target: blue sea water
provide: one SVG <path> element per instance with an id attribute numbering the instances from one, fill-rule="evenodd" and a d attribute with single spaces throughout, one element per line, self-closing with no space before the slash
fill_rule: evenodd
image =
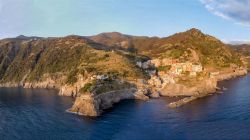
<path id="1" fill-rule="evenodd" d="M 73 103 L 73 99 L 69 97 L 63 97 L 57 96 L 57 90 L 35 89 L 9 88 L 0 88 L 0 140 L 41 140 L 45 139 L 50 140 L 72 140 L 76 139 L 83 140 L 168 140 L 175 139 L 192 140 L 196 139 L 198 140 L 205 139 L 209 140 L 216 139 L 230 139 L 234 140 L 243 139 L 250 139 L 250 75 L 244 77 L 220 83 L 220 86 L 229 89 L 222 94 L 218 94 L 201 99 L 176 109 L 171 109 L 166 106 L 173 99 L 169 98 L 163 98 L 146 101 L 141 101 L 127 100 L 117 104 L 111 109 L 106 111 L 102 116 L 95 118 L 90 118 L 67 113 L 65 110 L 69 108 Z"/>

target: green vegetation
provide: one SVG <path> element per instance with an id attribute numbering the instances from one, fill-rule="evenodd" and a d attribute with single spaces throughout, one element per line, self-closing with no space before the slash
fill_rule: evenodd
<path id="1" fill-rule="evenodd" d="M 28 82 L 39 81 L 45 80 L 46 78 L 50 78 L 63 84 L 74 84 L 78 80 L 77 76 L 80 75 L 85 76 L 99 74 L 107 74 L 114 77 L 126 79 L 132 79 L 143 78 L 144 76 L 140 69 L 136 67 L 135 63 L 127 57 L 130 55 L 136 57 L 136 55 L 128 53 L 120 52 L 113 52 L 106 50 L 100 49 L 97 47 L 105 48 L 99 44 L 89 43 L 87 39 L 71 36 L 71 37 L 48 39 L 44 39 L 33 41 L 28 42 L 24 41 L 8 40 L 0 41 L 0 76 L 1 82 L 19 82 L 24 80 Z M 12 41 L 15 43 L 8 43 Z"/>
<path id="2" fill-rule="evenodd" d="M 250 67 L 250 45 L 248 44 L 244 44 L 240 45 L 230 45 L 232 49 L 233 49 L 240 54 L 241 54 L 246 57 L 246 60 L 245 60 L 247 64 L 248 70 Z"/>
<path id="3" fill-rule="evenodd" d="M 171 57 L 177 59 L 181 57 L 184 53 L 184 50 L 182 49 L 174 49 L 174 51 L 173 49 L 169 55 Z"/>
<path id="4" fill-rule="evenodd" d="M 73 70 L 67 75 L 67 79 L 66 83 L 71 84 L 73 84 L 77 82 L 77 76 L 76 78 L 78 71 L 79 70 L 75 69 Z"/>
<path id="5" fill-rule="evenodd" d="M 85 84 L 84 87 L 83 87 L 78 91 L 82 94 L 84 94 L 90 92 L 95 93 L 96 95 L 112 91 L 126 89 L 126 88 L 130 88 L 135 87 L 135 86 L 129 83 L 124 81 L 124 82 L 119 81 L 121 80 L 109 78 L 105 80 L 94 80 L 91 82 Z"/>
<path id="6" fill-rule="evenodd" d="M 87 83 L 83 86 L 85 87 L 80 88 L 79 92 L 82 94 L 88 92 L 90 92 L 92 89 L 94 85 L 93 83 Z"/>
<path id="7" fill-rule="evenodd" d="M 97 81 L 99 82 L 95 85 L 97 85 L 94 90 L 96 95 L 112 91 L 121 90 L 128 88 L 135 87 L 127 82 L 120 83 L 118 80 L 106 80 L 104 81 Z"/>
<path id="8" fill-rule="evenodd" d="M 203 66 L 210 66 L 218 68 L 230 67 L 230 64 L 235 64 L 239 66 L 242 66 L 242 62 L 240 59 L 241 56 L 236 53 L 230 48 L 218 40 L 213 37 L 206 35 L 195 29 L 193 29 L 186 32 L 176 34 L 166 39 L 166 42 L 174 44 L 179 44 L 177 45 L 172 45 L 175 47 L 171 49 L 167 48 L 167 52 L 171 52 L 169 54 L 170 57 L 186 61 L 188 60 L 192 61 L 196 56 L 195 56 L 191 53 L 190 49 L 194 50 L 199 58 Z"/>
<path id="9" fill-rule="evenodd" d="M 156 69 L 159 71 L 167 71 L 171 69 L 171 66 L 169 65 L 167 66 L 160 66 Z"/>

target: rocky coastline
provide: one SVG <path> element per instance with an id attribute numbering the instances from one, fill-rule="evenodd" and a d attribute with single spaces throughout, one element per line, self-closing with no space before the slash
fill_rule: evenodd
<path id="1" fill-rule="evenodd" d="M 87 37 L 77 36 L 69 36 L 57 38 L 34 38 L 30 37 L 16 38 L 11 38 L 0 40 L 0 49 L 2 53 L 0 55 L 0 87 L 44 88 L 58 90 L 58 95 L 63 96 L 70 96 L 75 98 L 74 105 L 67 111 L 87 116 L 98 116 L 106 109 L 111 107 L 120 101 L 126 99 L 134 99 L 147 100 L 151 98 L 158 98 L 162 96 L 173 97 L 180 97 L 182 99 L 169 105 L 171 107 L 178 107 L 199 98 L 215 93 L 218 88 L 217 85 L 219 81 L 225 80 L 244 75 L 247 73 L 247 63 L 242 55 L 235 52 L 219 40 L 203 33 L 197 29 L 191 29 L 187 31 L 175 34 L 165 38 L 155 38 L 130 36 L 118 33 L 106 33 L 94 36 Z"/>
<path id="2" fill-rule="evenodd" d="M 99 116 L 106 109 L 111 108 L 114 104 L 126 99 L 132 99 L 147 100 L 151 98 L 157 98 L 161 96 L 174 97 L 184 97 L 176 102 L 169 103 L 168 107 L 173 108 L 179 107 L 195 100 L 215 93 L 218 89 L 217 85 L 219 81 L 228 80 L 236 77 L 246 75 L 248 71 L 244 69 L 242 70 L 238 70 L 234 72 L 217 75 L 216 77 L 210 78 L 205 80 L 201 83 L 195 86 L 191 87 L 187 87 L 183 85 L 179 84 L 170 84 L 161 90 L 160 91 L 148 86 L 137 86 L 136 88 L 132 88 L 119 90 L 115 90 L 95 95 L 91 93 L 87 94 L 83 94 L 76 97 L 78 91 L 76 89 L 76 85 L 71 86 L 68 90 L 65 90 L 65 86 L 62 86 L 52 81 L 43 82 L 18 84 L 19 83 L 8 83 L 0 84 L 0 87 L 13 87 L 34 88 L 44 88 L 55 89 L 59 90 L 59 95 L 64 96 L 71 96 L 75 97 L 75 101 L 70 109 L 66 111 L 80 115 L 89 116 L 95 117 L 93 116 Z"/>
<path id="3" fill-rule="evenodd" d="M 191 88 L 192 89 L 187 90 L 189 94 L 189 96 L 187 97 L 185 97 L 175 102 L 168 104 L 168 107 L 173 108 L 179 107 L 186 104 L 191 102 L 197 99 L 208 96 L 212 94 L 216 93 L 217 90 L 221 90 L 219 89 L 221 88 L 217 87 L 219 81 L 229 80 L 237 77 L 246 75 L 248 73 L 247 69 L 241 69 L 243 70 L 239 70 L 229 73 L 221 74 L 216 76 L 216 77 L 206 80 L 200 84 L 196 86 Z M 191 94 L 190 92 L 189 90 L 191 90 Z M 181 93 L 183 92 L 178 92 Z"/>

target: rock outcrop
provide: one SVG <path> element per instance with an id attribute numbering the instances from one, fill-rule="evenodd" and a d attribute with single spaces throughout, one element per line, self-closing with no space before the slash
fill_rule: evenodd
<path id="1" fill-rule="evenodd" d="M 161 96 L 175 97 L 178 96 L 196 96 L 207 95 L 207 94 L 216 92 L 217 86 L 217 80 L 214 78 L 208 78 L 210 79 L 203 80 L 201 83 L 194 86 L 190 87 L 180 84 L 170 84 L 165 87 L 161 92 Z"/>
<path id="2" fill-rule="evenodd" d="M 200 98 L 207 96 L 213 93 L 216 93 L 217 88 L 218 89 L 217 85 L 219 81 L 227 80 L 240 76 L 246 75 L 247 73 L 247 69 L 243 69 L 239 70 L 236 70 L 233 72 L 226 73 L 218 75 L 216 77 L 205 80 L 201 83 L 198 85 L 194 87 L 188 88 L 182 85 L 173 85 L 169 87 L 165 87 L 167 88 L 163 90 L 166 91 L 165 94 L 161 94 L 164 96 L 187 96 L 189 97 L 185 97 L 175 102 L 170 103 L 168 106 L 172 108 L 180 107 L 181 106 L 188 103 Z M 164 93 L 163 91 L 162 93 Z"/>
<path id="3" fill-rule="evenodd" d="M 136 99 L 145 100 L 149 99 L 142 90 L 143 89 L 137 89 L 133 88 L 131 89 L 127 89 L 116 91 L 112 91 L 105 93 L 99 94 L 101 95 L 96 95 L 89 93 L 84 94 L 79 97 L 77 97 L 75 101 L 73 106 L 67 111 L 81 115 L 88 116 L 99 116 L 103 111 L 104 110 L 109 108 L 113 106 L 113 104 L 120 102 L 121 100 L 130 99 Z"/>
<path id="4" fill-rule="evenodd" d="M 219 81 L 227 80 L 240 76 L 246 75 L 248 72 L 248 70 L 246 69 L 242 69 L 240 70 L 236 70 L 233 72 L 226 73 L 222 73 L 216 76 L 216 79 Z"/>

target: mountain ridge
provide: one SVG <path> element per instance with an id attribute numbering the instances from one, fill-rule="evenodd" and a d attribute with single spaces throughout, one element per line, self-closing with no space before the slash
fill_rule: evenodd
<path id="1" fill-rule="evenodd" d="M 85 36 L 71 35 L 64 37 L 45 38 L 39 37 L 29 37 L 21 35 L 15 38 L 9 38 L 0 40 L 0 48 L 2 52 L 7 51 L 7 52 L 0 54 L 1 61 L 0 66 L 2 73 L 4 69 L 6 69 L 8 63 L 10 63 L 20 49 L 22 45 L 26 48 L 28 52 L 33 49 L 50 49 L 57 48 L 65 46 L 69 46 L 71 49 L 70 45 L 74 46 L 78 43 L 86 44 L 97 50 L 110 51 L 115 50 L 127 52 L 133 54 L 140 56 L 146 56 L 152 59 L 157 58 L 167 58 L 178 59 L 182 61 L 192 61 L 194 57 L 198 57 L 204 67 L 206 66 L 219 67 L 228 67 L 232 63 L 238 65 L 242 65 L 240 61 L 240 55 L 232 50 L 230 47 L 219 40 L 211 36 L 204 34 L 198 29 L 193 28 L 184 32 L 177 33 L 168 37 L 161 38 L 155 37 L 136 36 L 126 35 L 117 32 L 103 33 L 93 36 Z M 4 55 L 9 56 L 8 59 L 4 59 Z M 74 40 L 71 43 L 70 40 Z M 39 59 L 40 57 L 36 58 Z"/>

